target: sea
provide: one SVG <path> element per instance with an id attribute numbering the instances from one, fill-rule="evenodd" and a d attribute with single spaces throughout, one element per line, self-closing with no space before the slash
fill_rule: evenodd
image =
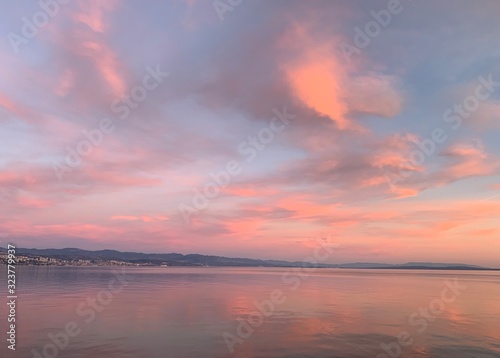
<path id="1" fill-rule="evenodd" d="M 94 267 L 17 266 L 15 298 L 8 298 L 6 266 L 0 268 L 0 286 L 4 287 L 0 305 L 1 357 L 136 358 L 187 358 L 210 357 L 309 358 L 331 357 L 362 358 L 430 357 L 471 358 L 500 357 L 500 271 L 462 271 L 345 269 L 178 267 Z"/>

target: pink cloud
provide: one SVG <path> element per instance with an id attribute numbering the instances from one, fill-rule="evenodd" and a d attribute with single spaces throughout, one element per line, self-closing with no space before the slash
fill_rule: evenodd
<path id="1" fill-rule="evenodd" d="M 119 71 L 121 65 L 115 53 L 110 48 L 110 47 L 100 42 L 89 40 L 81 42 L 77 50 L 79 54 L 91 58 L 94 62 L 97 69 L 113 92 L 116 97 L 122 97 L 126 92 L 127 86 Z"/>
<path id="2" fill-rule="evenodd" d="M 8 111 L 19 119 L 27 122 L 33 124 L 37 116 L 30 108 L 18 102 L 5 94 L 0 92 L 0 108 L 3 108 Z"/>
<path id="3" fill-rule="evenodd" d="M 63 97 L 67 95 L 72 87 L 74 86 L 75 80 L 75 73 L 74 71 L 70 69 L 66 69 L 60 76 L 56 85 L 54 92 L 59 96 Z"/>
<path id="4" fill-rule="evenodd" d="M 168 221 L 170 217 L 164 215 L 150 216 L 145 215 L 141 216 L 123 215 L 115 215 L 111 217 L 111 220 L 128 221 L 141 221 L 145 222 L 162 221 Z"/>
<path id="5" fill-rule="evenodd" d="M 353 78 L 345 84 L 347 93 L 346 96 L 350 112 L 357 113 L 364 113 L 389 118 L 394 117 L 402 111 L 404 103 L 401 86 L 398 83 L 398 78 L 371 73 Z"/>
<path id="6" fill-rule="evenodd" d="M 19 196 L 17 199 L 18 206 L 19 205 L 24 208 L 31 208 L 40 209 L 49 207 L 54 203 L 48 200 L 39 199 L 32 197 L 23 196 Z"/>
<path id="7" fill-rule="evenodd" d="M 230 185 L 222 190 L 230 196 L 241 197 L 267 197 L 279 193 L 278 189 L 268 188 L 263 188 L 250 185 Z"/>
<path id="8" fill-rule="evenodd" d="M 78 4 L 81 9 L 81 11 L 74 13 L 73 16 L 75 20 L 82 23 L 86 25 L 95 32 L 103 33 L 107 27 L 106 13 L 114 10 L 119 1 L 113 0 L 101 0 L 85 1 L 79 0 Z"/>
<path id="9" fill-rule="evenodd" d="M 464 144 L 461 144 L 450 147 L 444 154 L 452 163 L 440 173 L 440 178 L 446 178 L 448 180 L 473 176 L 483 176 L 492 174 L 498 171 L 500 168 L 498 159 L 491 158 L 483 149 L 476 146 Z"/>

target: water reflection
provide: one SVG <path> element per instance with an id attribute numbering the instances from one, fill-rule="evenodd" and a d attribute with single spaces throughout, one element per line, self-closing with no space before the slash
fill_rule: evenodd
<path id="1" fill-rule="evenodd" d="M 133 277 L 122 292 L 114 293 L 111 298 L 101 296 L 107 304 L 99 304 L 99 293 L 108 290 L 113 268 L 21 267 L 18 274 L 18 346 L 16 357 L 33 357 L 32 348 L 42 353 L 44 345 L 51 342 L 47 334 L 62 332 L 69 321 L 75 322 L 81 330 L 57 356 L 66 357 L 269 357 L 385 357 L 381 344 L 391 344 L 403 330 L 412 338 L 412 345 L 402 347 L 400 357 L 500 357 L 500 273 L 452 271 L 320 270 L 308 273 L 295 291 L 293 279 L 283 281 L 283 269 L 147 268 L 127 269 L 127 275 Z M 467 287 L 455 301 L 446 305 L 441 313 L 421 332 L 409 322 L 409 317 L 440 297 L 445 281 L 456 278 Z M 256 304 L 269 301 L 273 290 L 281 290 L 281 303 L 275 304 L 271 314 L 243 340 L 234 345 L 234 354 L 230 353 L 223 338 L 225 332 L 237 337 L 238 326 L 256 311 Z M 77 313 L 77 308 L 83 305 L 88 314 Z M 90 317 L 89 309 L 94 310 L 95 318 L 87 323 Z M 2 304 L 1 315 L 6 318 L 6 309 Z M 1 328 L 7 329 L 6 320 L 2 319 Z M 5 271 L 0 284 L 5 285 Z M 5 343 L 0 349 L 7 352 Z"/>

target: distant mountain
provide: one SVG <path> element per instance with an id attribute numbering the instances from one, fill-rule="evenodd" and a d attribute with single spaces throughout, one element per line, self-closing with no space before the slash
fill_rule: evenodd
<path id="1" fill-rule="evenodd" d="M 132 252 L 122 252 L 114 250 L 105 250 L 91 251 L 74 248 L 54 249 L 34 249 L 16 248 L 17 255 L 27 255 L 48 257 L 63 260 L 111 260 L 122 261 L 141 264 L 148 264 L 159 265 L 166 264 L 169 266 L 226 266 L 257 267 L 261 266 L 268 267 L 299 267 L 303 265 L 312 266 L 312 264 L 297 262 L 291 262 L 275 260 L 262 260 L 242 258 L 231 258 L 216 256 L 193 254 L 184 255 L 176 253 L 156 254 L 151 254 Z M 317 267 L 331 267 L 331 265 L 322 264 L 318 264 Z"/>
<path id="2" fill-rule="evenodd" d="M 157 253 L 148 253 L 124 252 L 113 250 L 104 250 L 92 251 L 75 248 L 53 249 L 36 249 L 16 248 L 17 255 L 39 256 L 53 258 L 61 260 L 91 260 L 95 261 L 104 260 L 109 261 L 113 260 L 141 264 L 179 266 L 210 266 L 253 267 L 297 267 L 308 266 L 306 267 L 373 269 L 420 269 L 443 270 L 496 270 L 478 266 L 455 263 L 442 263 L 412 262 L 401 264 L 361 263 L 333 264 L 314 264 L 300 261 L 292 262 L 277 260 L 263 260 L 243 258 L 232 258 L 217 256 L 194 254 L 165 253 L 161 254 Z M 0 248 L 0 252 L 6 252 L 6 248 Z"/>

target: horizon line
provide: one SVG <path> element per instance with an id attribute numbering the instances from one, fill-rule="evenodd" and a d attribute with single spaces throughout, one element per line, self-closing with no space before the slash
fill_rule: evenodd
<path id="1" fill-rule="evenodd" d="M 307 261 L 297 260 L 293 261 L 278 259 L 264 259 L 260 258 L 238 257 L 192 253 L 166 252 L 151 252 L 129 251 L 123 251 L 109 248 L 105 249 L 92 250 L 75 247 L 52 248 L 18 247 L 16 245 L 16 249 L 37 250 L 58 250 L 75 249 L 77 250 L 94 252 L 101 251 L 115 251 L 123 253 L 132 253 L 150 255 L 175 254 L 186 256 L 189 255 L 195 255 L 213 257 L 219 257 L 231 259 L 245 259 L 261 261 L 276 261 L 290 263 L 294 263 L 298 262 L 303 263 L 313 263 Z M 436 264 L 453 266 L 455 265 L 475 267 L 477 268 L 495 270 L 500 270 L 500 267 L 491 267 L 465 263 L 453 262 L 455 263 L 447 262 L 417 261 L 410 261 L 398 263 L 374 262 L 368 262 L 356 261 L 358 262 L 334 263 L 319 263 L 322 265 L 338 265 L 361 264 L 370 264 L 383 265 L 400 266 L 410 264 Z M 7 247 L 0 246 L 0 248 L 7 250 Z"/>

